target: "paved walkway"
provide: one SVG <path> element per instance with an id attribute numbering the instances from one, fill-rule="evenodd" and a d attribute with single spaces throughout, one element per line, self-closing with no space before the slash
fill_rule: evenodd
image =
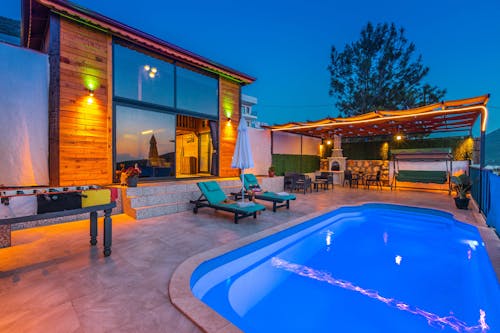
<path id="1" fill-rule="evenodd" d="M 202 208 L 196 216 L 191 211 L 138 221 L 124 215 L 113 216 L 113 254 L 109 257 L 102 257 L 102 233 L 97 247 L 89 248 L 88 222 L 82 221 L 17 231 L 12 234 L 13 247 L 0 250 L 0 332 L 101 332 L 201 332 L 198 328 L 171 304 L 168 294 L 168 283 L 176 267 L 189 257 L 199 253 L 319 210 L 368 202 L 384 202 L 440 209 L 450 211 L 460 220 L 479 226 L 500 280 L 500 241 L 473 210 L 465 211 L 457 210 L 451 197 L 442 193 L 406 191 L 384 191 L 344 188 L 336 186 L 334 191 L 322 191 L 304 195 L 298 194 L 289 211 L 281 209 L 274 213 L 269 209 L 258 216 L 256 220 L 247 217 L 235 225 L 230 214 Z"/>

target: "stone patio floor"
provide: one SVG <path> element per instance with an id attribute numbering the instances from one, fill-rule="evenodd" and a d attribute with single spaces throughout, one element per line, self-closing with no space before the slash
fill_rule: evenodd
<path id="1" fill-rule="evenodd" d="M 0 332 L 200 332 L 199 328 L 173 306 L 169 298 L 168 285 L 174 271 L 185 260 L 197 254 L 235 241 L 261 231 L 324 209 L 370 202 L 391 203 L 438 209 L 451 212 L 459 220 L 478 226 L 486 245 L 498 278 L 500 281 L 500 241 L 491 228 L 487 228 L 476 209 L 465 211 L 455 209 L 452 197 L 445 193 L 402 190 L 397 191 L 366 189 L 353 189 L 336 186 L 333 191 L 323 191 L 297 195 L 289 211 L 283 208 L 273 213 L 270 205 L 266 203 L 268 210 L 259 215 L 257 219 L 245 218 L 235 225 L 230 214 L 202 208 L 196 216 L 190 211 L 137 221 L 123 214 L 113 216 L 113 251 L 111 257 L 102 257 L 102 217 L 99 222 L 99 238 L 97 247 L 90 247 L 88 220 L 15 231 L 11 234 L 13 247 L 0 249 Z"/>

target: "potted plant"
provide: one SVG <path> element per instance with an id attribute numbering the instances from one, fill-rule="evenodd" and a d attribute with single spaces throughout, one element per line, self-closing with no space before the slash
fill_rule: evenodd
<path id="1" fill-rule="evenodd" d="M 275 170 L 274 166 L 270 166 L 268 170 L 268 176 L 270 177 L 274 177 L 275 175 Z"/>
<path id="2" fill-rule="evenodd" d="M 458 174 L 451 177 L 451 181 L 454 185 L 454 189 L 458 195 L 454 199 L 457 208 L 462 209 L 468 209 L 468 205 L 470 200 L 467 196 L 467 194 L 470 190 L 472 186 L 472 183 L 469 176 L 463 172 Z"/>
<path id="3" fill-rule="evenodd" d="M 130 167 L 125 170 L 126 180 L 127 186 L 132 187 L 137 187 L 138 179 L 139 175 L 141 172 L 140 168 L 138 167 L 137 162 L 134 167 Z"/>

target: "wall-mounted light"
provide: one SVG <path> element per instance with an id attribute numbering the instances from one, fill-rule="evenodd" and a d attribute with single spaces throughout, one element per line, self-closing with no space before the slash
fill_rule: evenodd
<path id="1" fill-rule="evenodd" d="M 395 139 L 398 141 L 401 141 L 403 137 L 401 136 L 403 135 L 396 135 Z"/>
<path id="2" fill-rule="evenodd" d="M 94 97 L 94 90 L 91 88 L 88 89 L 89 95 L 90 97 Z"/>
<path id="3" fill-rule="evenodd" d="M 332 143 L 332 141 L 331 140 L 327 140 L 326 144 L 327 142 L 327 145 L 331 145 Z"/>

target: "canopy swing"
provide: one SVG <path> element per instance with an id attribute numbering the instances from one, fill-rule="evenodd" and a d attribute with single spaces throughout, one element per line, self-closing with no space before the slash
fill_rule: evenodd
<path id="1" fill-rule="evenodd" d="M 397 188 L 397 182 L 421 183 L 426 184 L 447 184 L 448 194 L 451 194 L 452 186 L 451 181 L 453 157 L 450 148 L 428 148 L 426 149 L 408 149 L 392 150 L 391 154 L 393 166 L 393 176 L 390 184 L 391 190 Z M 400 168 L 400 161 L 417 162 L 432 162 L 441 161 L 445 162 L 443 170 L 414 169 L 410 170 Z M 405 186 L 403 187 L 417 188 L 419 187 Z"/>

